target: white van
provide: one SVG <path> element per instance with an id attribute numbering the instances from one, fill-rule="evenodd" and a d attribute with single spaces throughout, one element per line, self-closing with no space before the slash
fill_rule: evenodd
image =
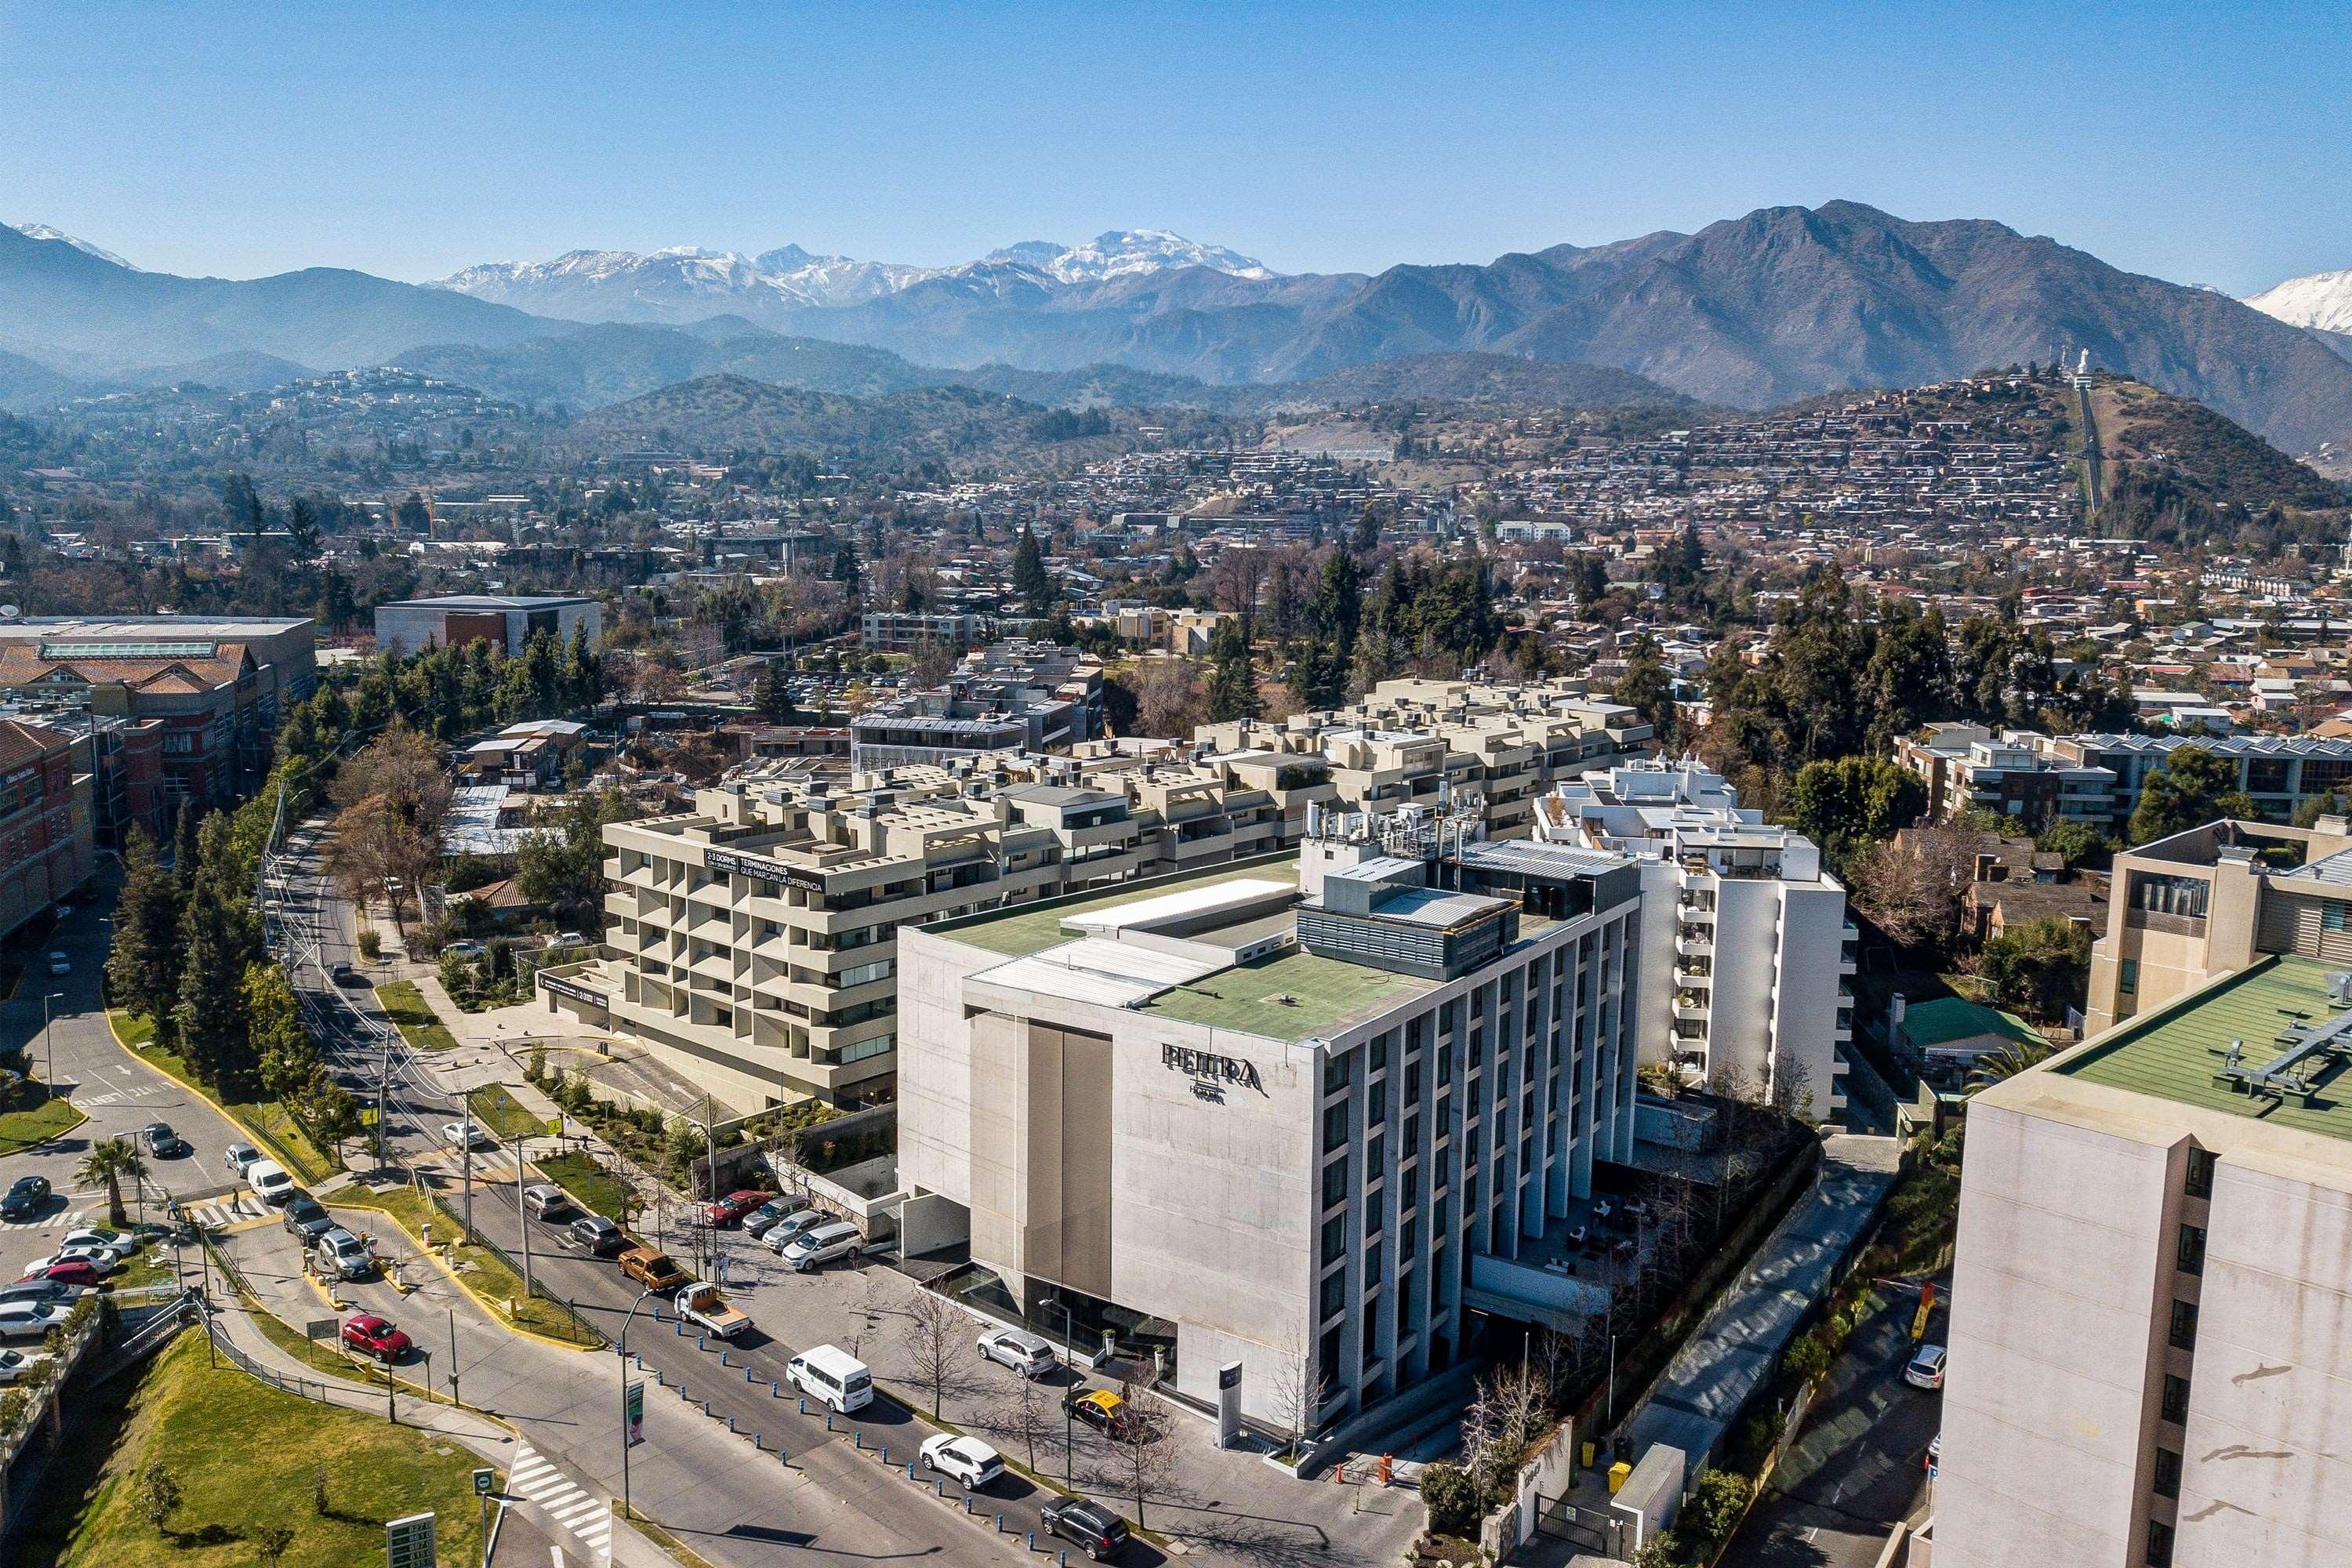
<path id="1" fill-rule="evenodd" d="M 273 1160 L 263 1159 L 255 1162 L 247 1168 L 245 1179 L 249 1190 L 264 1203 L 274 1206 L 287 1201 L 296 1190 L 296 1184 L 283 1166 Z"/>
<path id="2" fill-rule="evenodd" d="M 836 1259 L 853 1257 L 864 1245 L 864 1237 L 856 1225 L 846 1221 L 828 1221 L 803 1232 L 781 1250 L 780 1255 L 786 1266 L 797 1272 L 809 1272 Z"/>
<path id="3" fill-rule="evenodd" d="M 872 1396 L 872 1379 L 867 1366 L 835 1345 L 820 1345 L 792 1358 L 787 1368 L 787 1379 L 803 1393 L 839 1414 L 848 1414 L 867 1405 Z"/>

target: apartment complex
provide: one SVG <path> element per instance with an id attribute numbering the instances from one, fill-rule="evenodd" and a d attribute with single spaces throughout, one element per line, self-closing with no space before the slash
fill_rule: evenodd
<path id="1" fill-rule="evenodd" d="M 1243 1414 L 1286 1427 L 1301 1399 L 1310 1426 L 1369 1406 L 1470 1356 L 1482 1313 L 1572 1326 L 1607 1304 L 1605 1287 L 1545 1264 L 1547 1229 L 1591 1193 L 1594 1162 L 1630 1158 L 1634 1136 L 1640 878 L 1625 858 L 1555 846 L 1454 841 L 1353 815 L 1322 823 L 1297 853 L 975 916 L 900 934 L 905 992 L 899 1101 L 903 1232 L 910 1254 L 960 1244 L 1002 1284 L 1004 1309 L 1085 1343 L 1105 1331 L 1157 1353 L 1180 1392 L 1213 1403 L 1223 1370 L 1237 1366 Z"/>
<path id="2" fill-rule="evenodd" d="M 374 611 L 374 632 L 380 650 L 407 656 L 432 646 L 455 647 L 477 641 L 488 641 L 510 657 L 520 653 L 532 637 L 543 631 L 567 645 L 583 627 L 592 648 L 602 642 L 602 607 L 596 599 L 579 596 L 458 595 L 383 604 Z"/>
<path id="3" fill-rule="evenodd" d="M 89 755 L 86 738 L 13 719 L 0 719 L 0 937 L 11 933 L 88 880 L 95 868 Z"/>
<path id="4" fill-rule="evenodd" d="M 860 771 L 912 764 L 940 764 L 963 758 L 1061 750 L 1097 737 L 1102 732 L 1103 672 L 1100 663 L 1075 650 L 1048 643 L 1013 641 L 992 645 L 969 656 L 940 688 L 909 693 L 858 714 L 851 723 L 853 765 Z"/>
<path id="5" fill-rule="evenodd" d="M 1896 742 L 1896 761 L 1919 775 L 1928 789 L 1931 816 L 1946 819 L 1973 807 L 2034 832 L 2058 820 L 2078 820 L 2120 837 L 2129 823 L 2146 780 L 2178 748 L 2197 746 L 2235 768 L 2235 788 L 2252 795 L 2266 819 L 2286 822 L 2305 804 L 2352 785 L 2352 740 L 2315 736 L 2080 734 L 2052 737 L 2021 730 L 1994 732 L 1975 725 L 1942 724 Z"/>
<path id="6" fill-rule="evenodd" d="M 2352 1060 L 2352 979 L 2332 963 L 2296 954 L 2264 955 L 2098 1034 L 2078 1047 L 1977 1095 L 1969 1104 L 1933 1532 L 1936 1568 L 2010 1568 L 2028 1563 L 2105 1568 L 2204 1564 L 2326 1568 L 2352 1560 L 2352 1520 L 2334 1503 L 2352 1477 L 2352 1342 L 2344 1333 L 2347 1280 L 2352 1280 L 2352 1110 L 2338 1089 Z"/>
<path id="7" fill-rule="evenodd" d="M 1341 807 L 1381 817 L 1415 806 L 1475 818 L 1491 839 L 1533 836 L 1537 799 L 1552 783 L 1629 760 L 1653 750 L 1653 729 L 1624 706 L 1596 700 L 1561 682 L 1493 686 L 1480 682 L 1400 679 L 1381 683 L 1360 704 L 1340 710 L 1306 713 L 1283 721 L 1239 721 L 1200 728 L 1195 739 L 1220 752 L 1253 752 L 1323 759 Z"/>
<path id="8" fill-rule="evenodd" d="M 2296 954 L 2352 965 L 2352 832 L 2341 818 L 2326 819 L 2310 831 L 2257 822 L 2217 821 L 2115 857 L 2105 930 L 2094 943 L 2086 1007 L 2086 1031 L 2096 1033 L 2246 966 L 2263 953 Z"/>
<path id="9" fill-rule="evenodd" d="M 884 612 L 865 612 L 860 622 L 860 645 L 873 651 L 910 652 L 935 646 L 961 651 L 985 640 L 993 631 L 993 617 L 973 613 Z"/>
<path id="10" fill-rule="evenodd" d="M 1644 895 L 1640 1037 L 1643 1061 L 1670 1063 L 1687 1079 L 1769 1101 L 1811 1121 L 1823 1121 L 1845 1104 L 1842 1083 L 1852 1030 L 1858 929 L 1847 917 L 1845 888 L 1822 868 L 1818 847 L 1800 833 L 1761 822 L 1760 813 L 1738 806 L 1736 793 L 1720 775 L 1687 759 L 1678 764 L 1634 763 L 1586 773 L 1538 800 L 1539 838 L 1625 855 L 1638 865 Z"/>
<path id="11" fill-rule="evenodd" d="M 268 770 L 276 731 L 286 710 L 311 694 L 316 679 L 312 622 L 304 617 L 126 616 L 122 617 L 34 617 L 0 622 L 0 688 L 26 716 L 88 714 L 107 733 L 95 747 L 97 793 L 158 830 L 182 802 L 226 805 L 258 785 Z M 142 763 L 160 760 L 151 779 Z"/>

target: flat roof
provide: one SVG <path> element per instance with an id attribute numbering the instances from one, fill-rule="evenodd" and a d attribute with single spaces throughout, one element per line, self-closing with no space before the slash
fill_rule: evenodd
<path id="1" fill-rule="evenodd" d="M 454 595 L 390 602 L 377 607 L 383 609 L 522 610 L 543 609 L 593 604 L 597 602 L 586 596 Z"/>
<path id="2" fill-rule="evenodd" d="M 2296 1023 L 2323 1024 L 2337 1011 L 2327 1001 L 2326 977 L 2335 967 L 2300 956 L 2284 956 L 2253 965 L 2179 1005 L 2129 1021 L 2049 1068 L 2051 1071 L 2183 1104 L 2333 1137 L 2352 1139 L 2352 1070 L 2337 1065 L 2321 1077 L 2311 1105 L 2296 1106 L 2242 1094 L 2211 1082 L 2234 1041 L 2244 1041 L 2242 1066 L 2259 1066 L 2288 1049 L 2280 1034 Z"/>
<path id="3" fill-rule="evenodd" d="M 1111 889 L 1029 903 L 947 921 L 927 929 L 962 943 L 1011 956 L 1024 956 L 1043 952 L 1072 940 L 1063 922 L 1073 916 L 1118 909 L 1159 897 L 1176 889 L 1207 887 L 1237 880 L 1260 879 L 1296 885 L 1296 855 L 1286 855 L 1278 859 L 1223 866 L 1210 873 L 1152 879 Z"/>
<path id="4" fill-rule="evenodd" d="M 1353 1022 L 1437 988 L 1436 982 L 1318 955 L 1298 948 L 1256 963 L 1235 965 L 1163 992 L 1136 1008 L 1139 1013 L 1285 1040 L 1328 1035 Z"/>
<path id="5" fill-rule="evenodd" d="M 2011 1014 L 1955 996 L 1906 1006 L 1901 1030 L 1912 1043 L 1923 1048 L 1977 1037 L 1998 1037 L 2032 1047 L 2043 1044 L 2044 1038 Z"/>

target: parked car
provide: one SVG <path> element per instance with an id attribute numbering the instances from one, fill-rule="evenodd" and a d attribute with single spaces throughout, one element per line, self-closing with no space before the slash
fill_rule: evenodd
<path id="1" fill-rule="evenodd" d="M 629 1248 L 630 1243 L 626 1235 L 611 1218 L 596 1214 L 584 1214 L 572 1220 L 567 1229 L 572 1239 L 593 1258 L 617 1257 Z"/>
<path id="2" fill-rule="evenodd" d="M 1923 1344 L 1910 1360 L 1904 1372 L 1904 1380 L 1913 1386 L 1930 1391 L 1939 1390 L 1944 1386 L 1948 1356 L 1946 1347 L 1935 1344 Z"/>
<path id="3" fill-rule="evenodd" d="M 1051 1371 L 1057 1363 L 1057 1356 L 1050 1343 L 1040 1336 L 1024 1331 L 1003 1329 L 982 1333 L 978 1340 L 979 1353 L 984 1359 L 994 1361 L 1028 1377 L 1036 1377 Z"/>
<path id="4" fill-rule="evenodd" d="M 827 1222 L 835 1217 L 821 1210 L 811 1207 L 800 1210 L 777 1221 L 768 1227 L 761 1239 L 767 1247 L 781 1256 L 794 1239 L 805 1232 Z"/>
<path id="5" fill-rule="evenodd" d="M 872 1380 L 867 1365 L 833 1345 L 824 1343 L 792 1358 L 785 1370 L 788 1383 L 840 1415 L 851 1413 L 871 1402 Z"/>
<path id="6" fill-rule="evenodd" d="M 574 931 L 567 931 L 558 933 L 550 939 L 549 947 L 559 949 L 588 945 L 588 939 L 583 933 Z"/>
<path id="7" fill-rule="evenodd" d="M 45 1277 L 22 1279 L 0 1288 L 0 1303 L 14 1302 L 52 1303 L 69 1308 L 83 1297 L 92 1293 L 93 1287 L 75 1284 Z"/>
<path id="8" fill-rule="evenodd" d="M 100 1278 L 111 1273 L 121 1265 L 121 1256 L 106 1248 L 63 1247 L 54 1253 L 38 1258 L 26 1264 L 24 1278 L 46 1278 L 51 1269 L 64 1265 L 77 1263 L 84 1265 Z M 70 1282 L 92 1282 L 86 1280 L 76 1280 Z"/>
<path id="9" fill-rule="evenodd" d="M 1940 1449 L 1940 1431 L 1931 1440 L 1930 1444 L 1923 1458 L 1923 1468 L 1932 1476 L 1938 1468 Z"/>
<path id="10" fill-rule="evenodd" d="M 245 1173 L 245 1180 L 249 1190 L 265 1204 L 274 1206 L 286 1203 L 298 1189 L 291 1176 L 282 1165 L 273 1160 L 262 1159 L 252 1163 Z"/>
<path id="11" fill-rule="evenodd" d="M 925 1440 L 918 1452 L 923 1468 L 957 1481 L 968 1490 L 982 1489 L 1005 1473 L 999 1451 L 977 1438 L 940 1434 Z"/>
<path id="12" fill-rule="evenodd" d="M 327 1230 L 314 1245 L 311 1255 L 316 1270 L 326 1278 L 345 1281 L 364 1279 L 376 1270 L 376 1262 L 368 1247 L 351 1232 L 339 1226 Z"/>
<path id="13" fill-rule="evenodd" d="M 38 1263 L 28 1268 L 24 1278 L 27 1280 L 55 1281 L 66 1286 L 92 1288 L 96 1287 L 109 1268 L 91 1258 L 75 1258 L 51 1263 L 42 1268 Z"/>
<path id="14" fill-rule="evenodd" d="M 52 1195 L 51 1184 L 46 1178 L 29 1174 L 19 1177 L 10 1184 L 5 1196 L 0 1198 L 0 1220 L 19 1221 L 34 1218 L 46 1210 Z"/>
<path id="15" fill-rule="evenodd" d="M 522 1194 L 522 1203 L 527 1213 L 532 1216 L 546 1220 L 561 1215 L 571 1207 L 571 1199 L 562 1187 L 548 1183 L 525 1187 Z"/>
<path id="16" fill-rule="evenodd" d="M 348 962 L 339 962 L 332 966 L 331 976 L 333 984 L 341 987 L 357 987 L 365 985 L 366 982 Z"/>
<path id="17" fill-rule="evenodd" d="M 1050 1532 L 1079 1546 L 1095 1562 L 1109 1561 L 1120 1554 L 1132 1536 L 1124 1520 L 1102 1505 L 1087 1499 L 1070 1499 L 1045 1505 L 1040 1515 Z"/>
<path id="18" fill-rule="evenodd" d="M 286 1230 L 302 1242 L 307 1247 L 336 1225 L 322 1205 L 309 1194 L 297 1190 L 284 1205 L 282 1223 Z"/>
<path id="19" fill-rule="evenodd" d="M 39 1351 L 24 1351 L 7 1349 L 0 1351 L 0 1384 L 12 1384 L 20 1380 L 37 1365 L 47 1359 L 47 1352 Z"/>
<path id="20" fill-rule="evenodd" d="M 496 1138 L 478 1122 L 458 1120 L 444 1123 L 441 1130 L 443 1141 L 462 1151 L 469 1146 L 476 1149 L 494 1148 L 498 1146 Z"/>
<path id="21" fill-rule="evenodd" d="M 856 1225 L 846 1221 L 830 1221 L 800 1233 L 780 1254 L 784 1263 L 797 1272 L 810 1272 L 835 1260 L 853 1257 L 864 1244 L 864 1237 Z"/>
<path id="22" fill-rule="evenodd" d="M 0 1301 L 0 1339 L 41 1339 L 51 1328 L 61 1325 L 69 1309 L 58 1303 L 24 1300 Z"/>
<path id="23" fill-rule="evenodd" d="M 704 1222 L 714 1226 L 724 1226 L 739 1222 L 767 1201 L 773 1194 L 758 1189 L 743 1189 L 733 1192 L 716 1201 L 706 1204 L 703 1208 Z"/>
<path id="24" fill-rule="evenodd" d="M 190 1145 L 167 1123 L 159 1121 L 148 1124 L 142 1131 L 141 1137 L 150 1154 L 160 1159 L 178 1158 L 191 1152 Z"/>
<path id="25" fill-rule="evenodd" d="M 1126 1402 L 1118 1394 L 1109 1391 L 1076 1388 L 1066 1394 L 1063 1404 L 1066 1414 L 1110 1437 L 1117 1438 L 1125 1433 L 1131 1419 L 1131 1414 Z"/>
<path id="26" fill-rule="evenodd" d="M 764 1236 L 777 1225 L 799 1214 L 814 1212 L 803 1199 L 788 1196 L 780 1196 L 770 1199 L 743 1217 L 742 1227 L 746 1235 L 756 1239 Z"/>
<path id="27" fill-rule="evenodd" d="M 413 1348 L 411 1339 L 388 1320 L 372 1312 L 354 1315 L 342 1325 L 341 1336 L 345 1344 L 388 1363 L 400 1359 Z"/>
<path id="28" fill-rule="evenodd" d="M 135 1252 L 141 1245 L 142 1238 L 136 1235 L 104 1226 L 87 1226 L 68 1230 L 62 1244 L 68 1247 L 79 1247 L 107 1249 L 124 1258 Z"/>
<path id="29" fill-rule="evenodd" d="M 242 1180 L 251 1166 L 261 1160 L 262 1156 L 255 1146 L 243 1142 L 232 1142 L 224 1152 L 224 1160 L 232 1173 Z"/>
<path id="30" fill-rule="evenodd" d="M 47 973 L 53 976 L 65 976 L 71 973 L 71 960 L 69 954 L 61 950 L 50 950 L 47 955 Z"/>
<path id="31" fill-rule="evenodd" d="M 641 1246 L 628 1248 L 619 1255 L 618 1261 L 623 1273 L 647 1289 L 667 1294 L 689 1281 L 689 1275 L 666 1254 L 653 1247 Z"/>
<path id="32" fill-rule="evenodd" d="M 480 959 L 487 951 L 483 943 L 468 939 L 462 939 L 444 944 L 440 952 L 443 956 L 455 956 L 469 962 Z"/>

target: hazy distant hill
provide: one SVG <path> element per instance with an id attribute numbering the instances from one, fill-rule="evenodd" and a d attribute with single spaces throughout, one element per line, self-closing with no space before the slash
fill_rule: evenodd
<path id="1" fill-rule="evenodd" d="M 0 409 L 21 413 L 46 408 L 84 390 L 79 382 L 29 358 L 0 349 Z"/>
<path id="2" fill-rule="evenodd" d="M 1030 444 L 1047 411 L 978 389 L 948 385 L 898 392 L 872 399 L 782 386 L 724 374 L 672 385 L 584 416 L 564 432 L 563 443 L 583 451 L 605 452 L 639 447 L 807 455 L 830 463 L 898 465 L 987 456 L 993 460 Z"/>
<path id="3" fill-rule="evenodd" d="M 734 327 L 726 336 L 706 336 L 707 322 L 692 330 L 614 324 L 565 329 L 562 333 L 496 348 L 443 343 L 406 349 L 390 358 L 405 368 L 457 381 L 502 398 L 591 409 L 702 377 L 727 374 L 812 390 L 877 395 L 940 381 L 943 374 L 923 370 L 886 351 L 813 340 L 782 337 L 729 317 Z"/>

